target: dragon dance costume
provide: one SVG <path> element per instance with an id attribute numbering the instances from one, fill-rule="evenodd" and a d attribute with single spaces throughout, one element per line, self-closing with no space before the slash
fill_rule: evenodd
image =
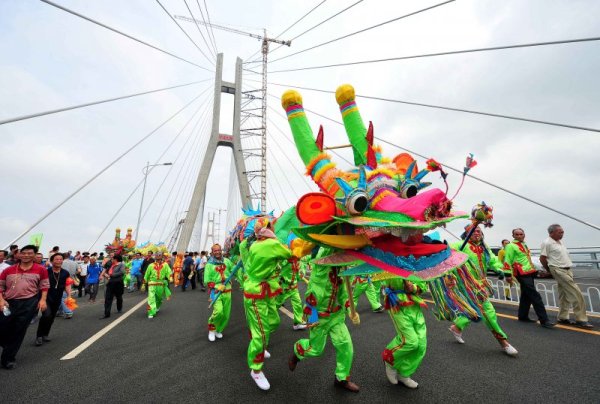
<path id="1" fill-rule="evenodd" d="M 282 291 L 279 281 L 278 265 L 280 261 L 292 258 L 292 252 L 275 238 L 267 238 L 263 240 L 259 239 L 250 246 L 247 259 L 246 276 L 244 283 L 244 305 L 246 317 L 251 336 L 251 340 L 248 347 L 247 356 L 247 361 L 253 377 L 261 389 L 267 390 L 270 386 L 262 373 L 264 358 L 270 356 L 266 351 L 269 343 L 270 336 L 279 325 L 280 320 L 275 299 Z M 260 381 L 254 376 L 259 375 Z"/>
<path id="2" fill-rule="evenodd" d="M 218 338 L 222 338 L 222 332 L 226 327 L 230 319 L 231 307 L 231 284 L 226 285 L 225 282 L 231 272 L 233 265 L 229 259 L 223 257 L 217 258 L 212 254 L 205 267 L 204 276 L 204 283 L 208 288 L 211 300 L 214 300 L 216 292 L 221 292 L 220 298 L 216 300 L 213 306 L 213 311 L 208 320 L 209 339 L 211 342 Z"/>
<path id="3" fill-rule="evenodd" d="M 313 265 L 311 275 L 305 296 L 306 307 L 304 312 L 315 321 L 311 325 L 308 338 L 298 340 L 294 345 L 294 352 L 290 358 L 289 365 L 291 370 L 295 369 L 297 362 L 310 357 L 318 357 L 323 354 L 328 337 L 330 338 L 336 352 L 336 364 L 335 375 L 337 381 L 348 381 L 353 360 L 353 343 L 348 329 L 345 323 L 346 313 L 346 308 L 349 307 L 348 294 L 339 275 L 339 268 L 319 265 Z M 324 247 L 319 250 L 316 259 L 332 253 L 333 249 Z"/>
<path id="4" fill-rule="evenodd" d="M 297 330 L 306 328 L 303 319 L 303 312 L 302 303 L 298 287 L 298 281 L 304 277 L 304 270 L 301 265 L 300 261 L 294 260 L 290 262 L 284 262 L 281 268 L 279 281 L 283 292 L 276 297 L 276 306 L 278 309 L 289 299 L 292 305 L 294 329 Z"/>
<path id="5" fill-rule="evenodd" d="M 159 311 L 163 301 L 163 299 L 170 297 L 171 293 L 168 286 L 171 270 L 168 264 L 161 261 L 161 262 L 155 262 L 149 265 L 144 276 L 144 282 L 147 286 L 148 293 L 147 304 L 147 314 L 148 318 L 153 318 Z"/>
<path id="6" fill-rule="evenodd" d="M 357 307 L 359 298 L 362 294 L 365 294 L 370 304 L 372 311 L 377 312 L 383 311 L 383 307 L 380 302 L 379 298 L 380 294 L 380 289 L 381 285 L 379 281 L 373 281 L 370 276 L 362 276 L 358 275 L 354 277 L 352 282 L 353 288 L 353 296 L 354 306 Z"/>
<path id="7" fill-rule="evenodd" d="M 498 323 L 496 312 L 488 297 L 493 295 L 492 288 L 487 279 L 487 270 L 492 270 L 502 278 L 506 275 L 511 276 L 510 272 L 503 270 L 503 265 L 493 253 L 489 247 L 482 241 L 469 241 L 461 251 L 469 257 L 467 264 L 470 274 L 479 286 L 477 297 L 481 305 L 481 312 L 484 323 L 503 347 L 506 345 L 507 336 Z M 460 315 L 453 320 L 455 328 L 450 330 L 453 334 L 459 343 L 464 343 L 461 333 L 471 322 L 467 317 Z M 463 243 L 462 241 L 458 241 L 450 246 L 454 249 L 458 251 Z M 516 350 L 508 349 L 506 352 L 512 355 L 516 355 Z"/>
<path id="8" fill-rule="evenodd" d="M 397 334 L 388 344 L 382 354 L 383 360 L 386 364 L 386 374 L 391 384 L 397 384 L 399 380 L 408 387 L 415 388 L 419 385 L 410 378 L 420 365 L 426 353 L 427 341 L 426 332 L 427 334 L 425 319 L 421 307 L 426 307 L 425 302 L 418 295 L 427 288 L 424 282 L 418 282 L 414 283 L 397 278 L 383 280 L 382 285 L 384 292 L 384 307 L 388 312 Z"/>

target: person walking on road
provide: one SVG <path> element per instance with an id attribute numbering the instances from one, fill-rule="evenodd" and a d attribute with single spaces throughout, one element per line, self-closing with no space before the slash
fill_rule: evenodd
<path id="1" fill-rule="evenodd" d="M 148 290 L 147 311 L 147 315 L 149 319 L 154 318 L 159 311 L 164 298 L 170 298 L 171 292 L 168 286 L 171 274 L 171 270 L 168 264 L 164 262 L 164 255 L 160 252 L 156 254 L 154 262 L 150 264 L 146 270 L 144 277 L 144 284 L 147 285 Z"/>
<path id="2" fill-rule="evenodd" d="M 188 282 L 191 283 L 192 290 L 196 290 L 196 275 L 194 272 L 194 264 L 193 253 L 189 252 L 183 262 L 182 281 L 182 292 L 185 292 Z"/>
<path id="3" fill-rule="evenodd" d="M 79 285 L 77 286 L 78 294 L 79 299 L 87 293 L 86 282 L 88 273 L 88 269 L 90 260 L 89 253 L 84 252 L 82 258 L 82 262 L 79 266 L 77 272 L 77 277 L 79 280 Z"/>
<path id="4" fill-rule="evenodd" d="M 529 311 L 532 304 L 542 327 L 549 328 L 553 328 L 556 324 L 550 321 L 546 312 L 544 304 L 540 295 L 535 286 L 535 279 L 537 272 L 531 260 L 530 250 L 525 242 L 525 234 L 524 230 L 520 228 L 516 228 L 512 232 L 514 240 L 505 247 L 505 269 L 511 269 L 514 276 L 519 282 L 521 289 L 521 293 L 518 312 L 518 320 L 524 322 L 536 322 L 529 318 Z"/>
<path id="5" fill-rule="evenodd" d="M 95 303 L 99 287 L 100 275 L 102 271 L 102 265 L 96 261 L 96 253 L 93 253 L 90 257 L 90 263 L 88 267 L 87 288 L 88 286 L 89 302 L 91 303 Z"/>
<path id="6" fill-rule="evenodd" d="M 107 282 L 105 288 L 105 295 L 104 316 L 100 319 L 109 318 L 111 314 L 112 302 L 116 297 L 117 305 L 117 312 L 121 313 L 123 304 L 123 300 L 122 296 L 124 291 L 124 285 L 123 280 L 125 273 L 125 267 L 122 256 L 119 254 L 115 254 L 112 259 L 112 264 L 111 268 L 102 272 L 101 277 L 105 278 Z"/>
<path id="7" fill-rule="evenodd" d="M 216 338 L 223 338 L 222 333 L 229 321 L 231 309 L 231 284 L 227 285 L 225 283 L 233 268 L 232 262 L 228 259 L 223 257 L 222 252 L 222 247 L 218 244 L 211 246 L 211 256 L 206 265 L 204 273 L 204 282 L 209 289 L 210 300 L 213 300 L 218 292 L 221 292 L 219 299 L 213 303 L 213 311 L 208 320 L 208 338 L 210 342 L 214 342 Z"/>
<path id="8" fill-rule="evenodd" d="M 56 314 L 60 307 L 63 294 L 66 290 L 67 295 L 70 296 L 72 283 L 68 271 L 62 269 L 63 257 L 61 254 L 55 254 L 49 259 L 52 266 L 49 270 L 48 268 L 49 290 L 47 296 L 47 307 L 43 312 L 38 324 L 35 343 L 36 346 L 40 346 L 45 342 L 51 342 L 48 337 L 55 318 Z"/>
<path id="9" fill-rule="evenodd" d="M 480 227 L 476 227 L 472 234 L 470 239 L 461 251 L 460 249 L 464 241 L 459 241 L 451 245 L 451 248 L 466 254 L 468 258 L 466 265 L 474 281 L 478 284 L 481 291 L 478 295 L 477 298 L 481 305 L 481 311 L 483 322 L 491 332 L 507 355 L 511 356 L 515 356 L 519 353 L 508 341 L 508 337 L 499 325 L 495 309 L 489 299 L 493 294 L 493 290 L 487 278 L 487 271 L 490 270 L 496 273 L 502 280 L 506 275 L 508 284 L 512 284 L 512 276 L 510 270 L 506 268 L 506 274 L 503 270 L 503 265 L 486 244 Z M 458 315 L 449 329 L 459 344 L 465 344 L 462 335 L 463 331 L 471 322 L 465 315 Z M 471 230 L 469 225 L 466 230 Z"/>
<path id="10" fill-rule="evenodd" d="M 21 249 L 19 257 L 20 261 L 4 270 L 0 275 L 0 345 L 3 349 L 0 359 L 0 366 L 10 370 L 16 368 L 16 357 L 31 321 L 38 311 L 45 311 L 47 307 L 47 295 L 49 287 L 48 272 L 46 268 L 33 262 L 38 248 L 32 245 L 27 245 Z"/>
<path id="11" fill-rule="evenodd" d="M 577 326 L 584 329 L 592 329 L 593 325 L 588 322 L 585 303 L 581 292 L 573 277 L 572 264 L 567 247 L 561 242 L 565 232 L 559 224 L 553 224 L 548 227 L 549 236 L 541 245 L 540 261 L 543 267 L 550 272 L 557 283 L 559 298 L 559 304 L 558 323 Z M 575 324 L 569 320 L 569 311 L 572 304 L 575 318 Z"/>

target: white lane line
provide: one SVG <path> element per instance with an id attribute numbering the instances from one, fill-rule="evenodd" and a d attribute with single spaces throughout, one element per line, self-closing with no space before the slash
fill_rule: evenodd
<path id="1" fill-rule="evenodd" d="M 284 307 L 282 305 L 279 310 L 284 314 L 289 317 L 289 318 L 293 320 L 294 318 L 293 313 L 292 313 Z"/>
<path id="2" fill-rule="evenodd" d="M 143 305 L 146 304 L 146 299 L 144 299 L 141 301 L 132 308 L 115 320 L 99 331 L 87 340 L 74 349 L 66 355 L 59 360 L 68 360 L 73 359 L 99 339 L 123 321 L 132 314 Z"/>

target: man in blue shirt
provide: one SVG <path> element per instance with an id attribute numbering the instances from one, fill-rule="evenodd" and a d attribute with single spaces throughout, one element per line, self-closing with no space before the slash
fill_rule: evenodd
<path id="1" fill-rule="evenodd" d="M 193 253 L 189 252 L 183 262 L 183 269 L 182 273 L 183 277 L 182 288 L 182 292 L 185 292 L 188 281 L 190 282 L 193 290 L 196 289 L 196 279 L 194 271 L 193 273 L 194 268 L 194 264 Z"/>
<path id="2" fill-rule="evenodd" d="M 97 261 L 97 255 L 98 254 L 94 253 L 90 255 L 90 260 L 88 268 L 87 287 L 90 288 L 88 292 L 90 297 L 89 300 L 91 303 L 95 303 L 97 292 L 98 294 L 99 280 L 99 276 L 102 271 L 102 266 Z"/>
<path id="3" fill-rule="evenodd" d="M 141 269 L 144 260 L 142 258 L 141 253 L 136 253 L 134 258 L 131 262 L 130 275 L 129 293 L 134 292 L 135 288 L 135 285 L 137 285 L 137 289 L 140 290 L 142 283 L 143 278 Z"/>

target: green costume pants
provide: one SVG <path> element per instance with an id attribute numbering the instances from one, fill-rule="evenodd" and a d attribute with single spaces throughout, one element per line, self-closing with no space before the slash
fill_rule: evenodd
<path id="1" fill-rule="evenodd" d="M 247 353 L 247 360 L 249 368 L 256 371 L 261 371 L 264 361 L 264 352 L 268 346 L 271 333 L 275 331 L 280 323 L 280 319 L 277 307 L 276 300 L 277 296 L 273 297 L 267 297 L 260 299 L 254 298 L 244 298 L 244 303 L 247 321 L 251 337 Z"/>
<path id="2" fill-rule="evenodd" d="M 221 333 L 226 327 L 228 323 L 230 318 L 231 308 L 231 292 L 225 292 L 227 293 L 222 293 L 218 300 L 213 304 L 213 311 L 208 321 L 208 327 L 209 331 L 215 331 Z"/>
<path id="3" fill-rule="evenodd" d="M 276 304 L 278 309 L 290 298 L 293 311 L 293 320 L 295 325 L 303 323 L 303 315 L 302 304 L 298 288 L 292 289 L 284 289 L 284 292 L 276 297 Z"/>
<path id="4" fill-rule="evenodd" d="M 496 339 L 501 340 L 506 340 L 507 336 L 504 332 L 500 327 L 498 323 L 497 316 L 494 308 L 492 304 L 486 299 L 482 305 L 482 313 L 484 322 L 488 328 L 492 333 Z M 458 329 L 462 331 L 472 322 L 469 319 L 463 316 L 458 316 L 453 322 Z"/>
<path id="5" fill-rule="evenodd" d="M 353 359 L 353 345 L 351 337 L 345 322 L 345 310 L 340 310 L 329 317 L 319 317 L 318 325 L 310 329 L 309 339 L 300 339 L 295 343 L 294 350 L 297 357 L 301 360 L 310 357 L 318 357 L 322 355 L 324 351 L 328 335 L 336 351 L 336 367 L 335 374 L 338 380 L 348 380 Z"/>
<path id="6" fill-rule="evenodd" d="M 354 284 L 353 297 L 355 307 L 358 307 L 358 299 L 364 292 L 371 306 L 371 310 L 375 310 L 382 306 L 379 299 L 379 285 L 376 286 L 374 283 L 368 282 L 363 283 L 358 283 Z"/>
<path id="7" fill-rule="evenodd" d="M 165 286 L 152 285 L 148 286 L 147 315 L 155 316 L 162 304 L 163 299 L 170 296 L 170 290 Z"/>
<path id="8" fill-rule="evenodd" d="M 382 354 L 383 360 L 397 371 L 398 375 L 402 377 L 410 377 L 417 369 L 425 356 L 427 344 L 425 319 L 420 307 L 421 306 L 415 305 L 401 307 L 397 312 L 388 311 L 397 334 L 397 335 L 386 347 Z"/>

